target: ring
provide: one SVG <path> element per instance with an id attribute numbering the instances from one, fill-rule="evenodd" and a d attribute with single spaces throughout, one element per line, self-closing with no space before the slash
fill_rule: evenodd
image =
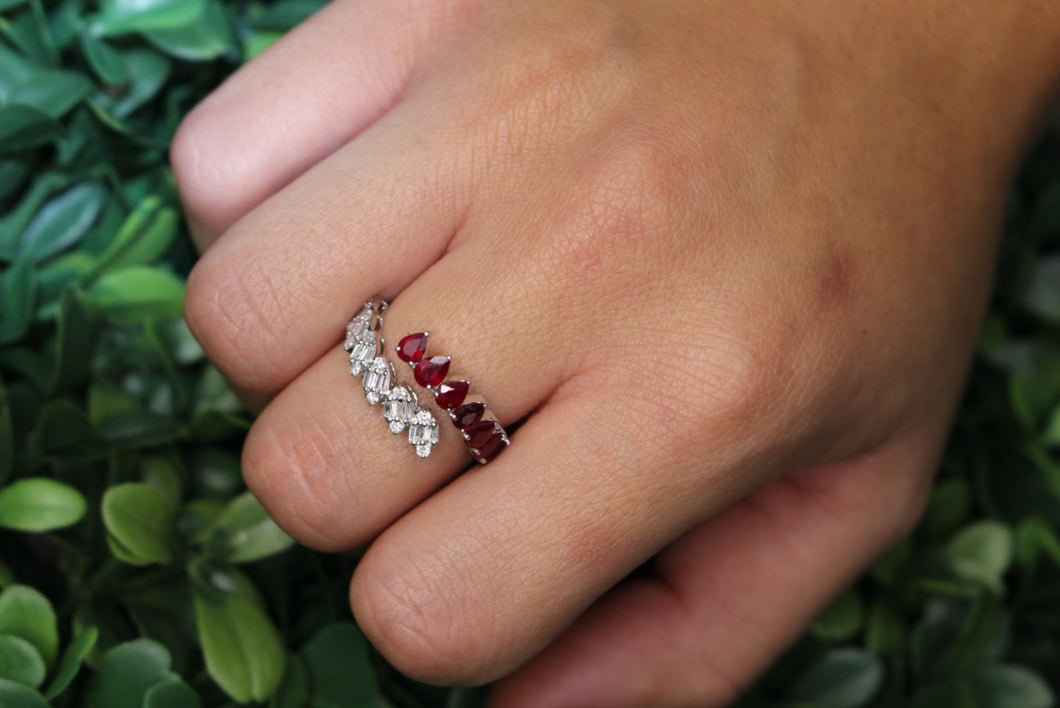
<path id="1" fill-rule="evenodd" d="M 432 393 L 438 406 L 446 411 L 461 434 L 467 447 L 478 463 L 485 464 L 496 458 L 510 443 L 506 431 L 492 415 L 485 417 L 487 406 L 481 399 L 475 401 L 465 402 L 470 389 L 470 382 L 462 379 L 446 379 L 452 361 L 449 356 L 426 356 L 429 337 L 429 332 L 419 332 L 403 337 L 396 347 L 397 357 L 412 367 L 415 381 Z"/>
<path id="2" fill-rule="evenodd" d="M 383 414 L 391 432 L 395 434 L 408 430 L 408 440 L 420 458 L 427 458 L 439 440 L 439 428 L 434 416 L 428 411 L 420 407 L 416 395 L 410 388 L 398 384 L 396 374 L 392 365 L 383 355 L 386 343 L 378 333 L 382 325 L 382 316 L 387 307 L 387 302 L 373 298 L 365 303 L 361 311 L 351 319 L 346 328 L 345 349 L 349 354 L 351 376 L 361 376 L 365 398 L 373 406 L 383 402 Z"/>

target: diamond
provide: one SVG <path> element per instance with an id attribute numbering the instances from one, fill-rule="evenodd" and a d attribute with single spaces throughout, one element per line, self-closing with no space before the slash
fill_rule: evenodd
<path id="1" fill-rule="evenodd" d="M 351 375 L 359 375 L 365 371 L 371 362 L 375 359 L 378 352 L 377 349 L 376 336 L 374 332 L 366 331 L 362 335 L 362 339 L 356 342 L 350 350 Z"/>
<path id="2" fill-rule="evenodd" d="M 453 423 L 462 430 L 466 430 L 476 423 L 480 420 L 485 410 L 485 404 L 478 402 L 472 402 L 461 405 L 452 412 Z"/>
<path id="3" fill-rule="evenodd" d="M 369 333 L 372 311 L 366 308 L 363 312 L 353 318 L 347 325 L 346 330 L 345 349 L 350 352 L 357 342 L 362 340 L 365 334 Z"/>
<path id="4" fill-rule="evenodd" d="M 427 347 L 429 335 L 425 332 L 421 332 L 408 335 L 401 339 L 396 348 L 396 351 L 399 358 L 406 363 L 415 364 L 419 362 L 425 354 Z"/>
<path id="5" fill-rule="evenodd" d="M 390 365 L 384 357 L 375 357 L 366 368 L 363 380 L 363 386 L 366 398 L 371 405 L 376 405 L 382 400 L 390 390 L 391 382 L 391 374 Z"/>
<path id="6" fill-rule="evenodd" d="M 451 410 L 456 408 L 462 404 L 466 396 L 470 386 L 469 382 L 460 380 L 453 380 L 441 383 L 438 388 L 436 395 L 436 401 L 440 407 L 446 410 Z"/>
<path id="7" fill-rule="evenodd" d="M 384 417 L 388 422 L 391 432 L 395 434 L 402 432 L 415 419 L 418 409 L 414 394 L 407 387 L 398 385 L 390 389 L 383 404 Z"/>
<path id="8" fill-rule="evenodd" d="M 416 380 L 421 386 L 429 388 L 437 386 L 443 381 L 448 371 L 450 364 L 450 357 L 444 356 L 435 356 L 428 359 L 421 360 L 415 367 L 414 372 L 414 376 Z"/>
<path id="9" fill-rule="evenodd" d="M 408 430 L 408 439 L 410 444 L 414 446 L 418 456 L 425 459 L 431 452 L 434 446 L 439 440 L 439 429 L 433 416 L 427 410 L 419 409 L 410 424 Z"/>

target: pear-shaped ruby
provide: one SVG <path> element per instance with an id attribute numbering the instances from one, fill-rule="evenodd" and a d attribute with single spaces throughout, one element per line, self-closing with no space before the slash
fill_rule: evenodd
<path id="1" fill-rule="evenodd" d="M 396 348 L 397 355 L 402 361 L 412 364 L 418 363 L 422 358 L 426 352 L 429 336 L 427 332 L 422 332 L 408 335 L 401 339 Z"/>
<path id="2" fill-rule="evenodd" d="M 465 430 L 467 446 L 476 449 L 482 448 L 490 439 L 497 430 L 495 422 L 492 419 L 479 422 Z"/>
<path id="3" fill-rule="evenodd" d="M 485 410 L 485 404 L 478 402 L 470 402 L 460 406 L 453 411 L 453 420 L 455 425 L 462 430 L 466 430 L 472 426 L 480 420 Z"/>
<path id="4" fill-rule="evenodd" d="M 433 387 L 437 386 L 443 382 L 450 366 L 450 357 L 446 356 L 435 356 L 427 359 L 422 359 L 416 365 L 414 371 L 414 377 L 418 384 L 424 387 Z"/>
<path id="5" fill-rule="evenodd" d="M 498 430 L 479 448 L 476 458 L 481 464 L 486 464 L 492 460 L 504 450 L 507 445 L 504 435 Z"/>
<path id="6" fill-rule="evenodd" d="M 462 404 L 469 390 L 469 382 L 461 380 L 452 380 L 441 383 L 438 387 L 436 397 L 436 401 L 440 407 L 446 410 L 453 410 Z"/>

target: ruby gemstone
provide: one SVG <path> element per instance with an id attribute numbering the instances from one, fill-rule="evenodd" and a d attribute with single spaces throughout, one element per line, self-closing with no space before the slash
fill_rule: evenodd
<path id="1" fill-rule="evenodd" d="M 450 366 L 450 357 L 446 356 L 436 356 L 426 359 L 422 359 L 416 365 L 414 371 L 414 377 L 418 384 L 424 387 L 434 387 L 443 382 Z"/>
<path id="2" fill-rule="evenodd" d="M 478 422 L 463 432 L 467 434 L 466 446 L 476 449 L 481 449 L 491 438 L 498 429 L 494 421 L 491 419 Z"/>
<path id="3" fill-rule="evenodd" d="M 485 410 L 485 405 L 480 402 L 472 402 L 461 405 L 453 411 L 454 423 L 458 428 L 465 431 L 478 422 L 481 418 Z"/>
<path id="4" fill-rule="evenodd" d="M 397 355 L 402 361 L 412 364 L 418 363 L 422 358 L 426 352 L 428 341 L 428 333 L 422 332 L 408 335 L 401 339 L 396 348 Z"/>
<path id="5" fill-rule="evenodd" d="M 490 462 L 507 447 L 503 434 L 498 430 L 478 450 L 477 460 L 483 464 Z"/>
<path id="6" fill-rule="evenodd" d="M 439 385 L 436 397 L 436 401 L 440 407 L 446 410 L 453 410 L 462 404 L 469 390 L 469 382 L 460 380 L 445 381 Z"/>

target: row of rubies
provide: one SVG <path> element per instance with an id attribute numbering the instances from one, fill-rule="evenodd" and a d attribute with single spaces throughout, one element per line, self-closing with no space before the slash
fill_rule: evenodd
<path id="1" fill-rule="evenodd" d="M 386 308 L 386 303 L 369 300 L 362 311 L 349 322 L 346 329 L 345 350 L 350 353 L 351 375 L 362 376 L 363 387 L 366 399 L 373 407 L 382 401 L 384 416 L 392 433 L 397 434 L 407 429 L 409 442 L 415 449 L 418 457 L 427 458 L 439 440 L 439 429 L 434 416 L 428 411 L 420 407 L 415 393 L 408 387 L 395 384 L 396 377 L 392 364 L 382 355 L 385 350 L 385 341 L 377 334 L 382 324 L 382 313 Z"/>
<path id="2" fill-rule="evenodd" d="M 429 337 L 427 331 L 408 335 L 399 342 L 396 348 L 397 356 L 412 367 L 416 382 L 431 392 L 440 408 L 446 411 L 463 437 L 466 445 L 479 463 L 486 464 L 502 452 L 510 443 L 509 439 L 501 425 L 492 417 L 482 419 L 487 406 L 481 401 L 465 402 L 471 384 L 465 380 L 445 380 L 452 360 L 447 356 L 433 356 L 425 359 Z"/>

